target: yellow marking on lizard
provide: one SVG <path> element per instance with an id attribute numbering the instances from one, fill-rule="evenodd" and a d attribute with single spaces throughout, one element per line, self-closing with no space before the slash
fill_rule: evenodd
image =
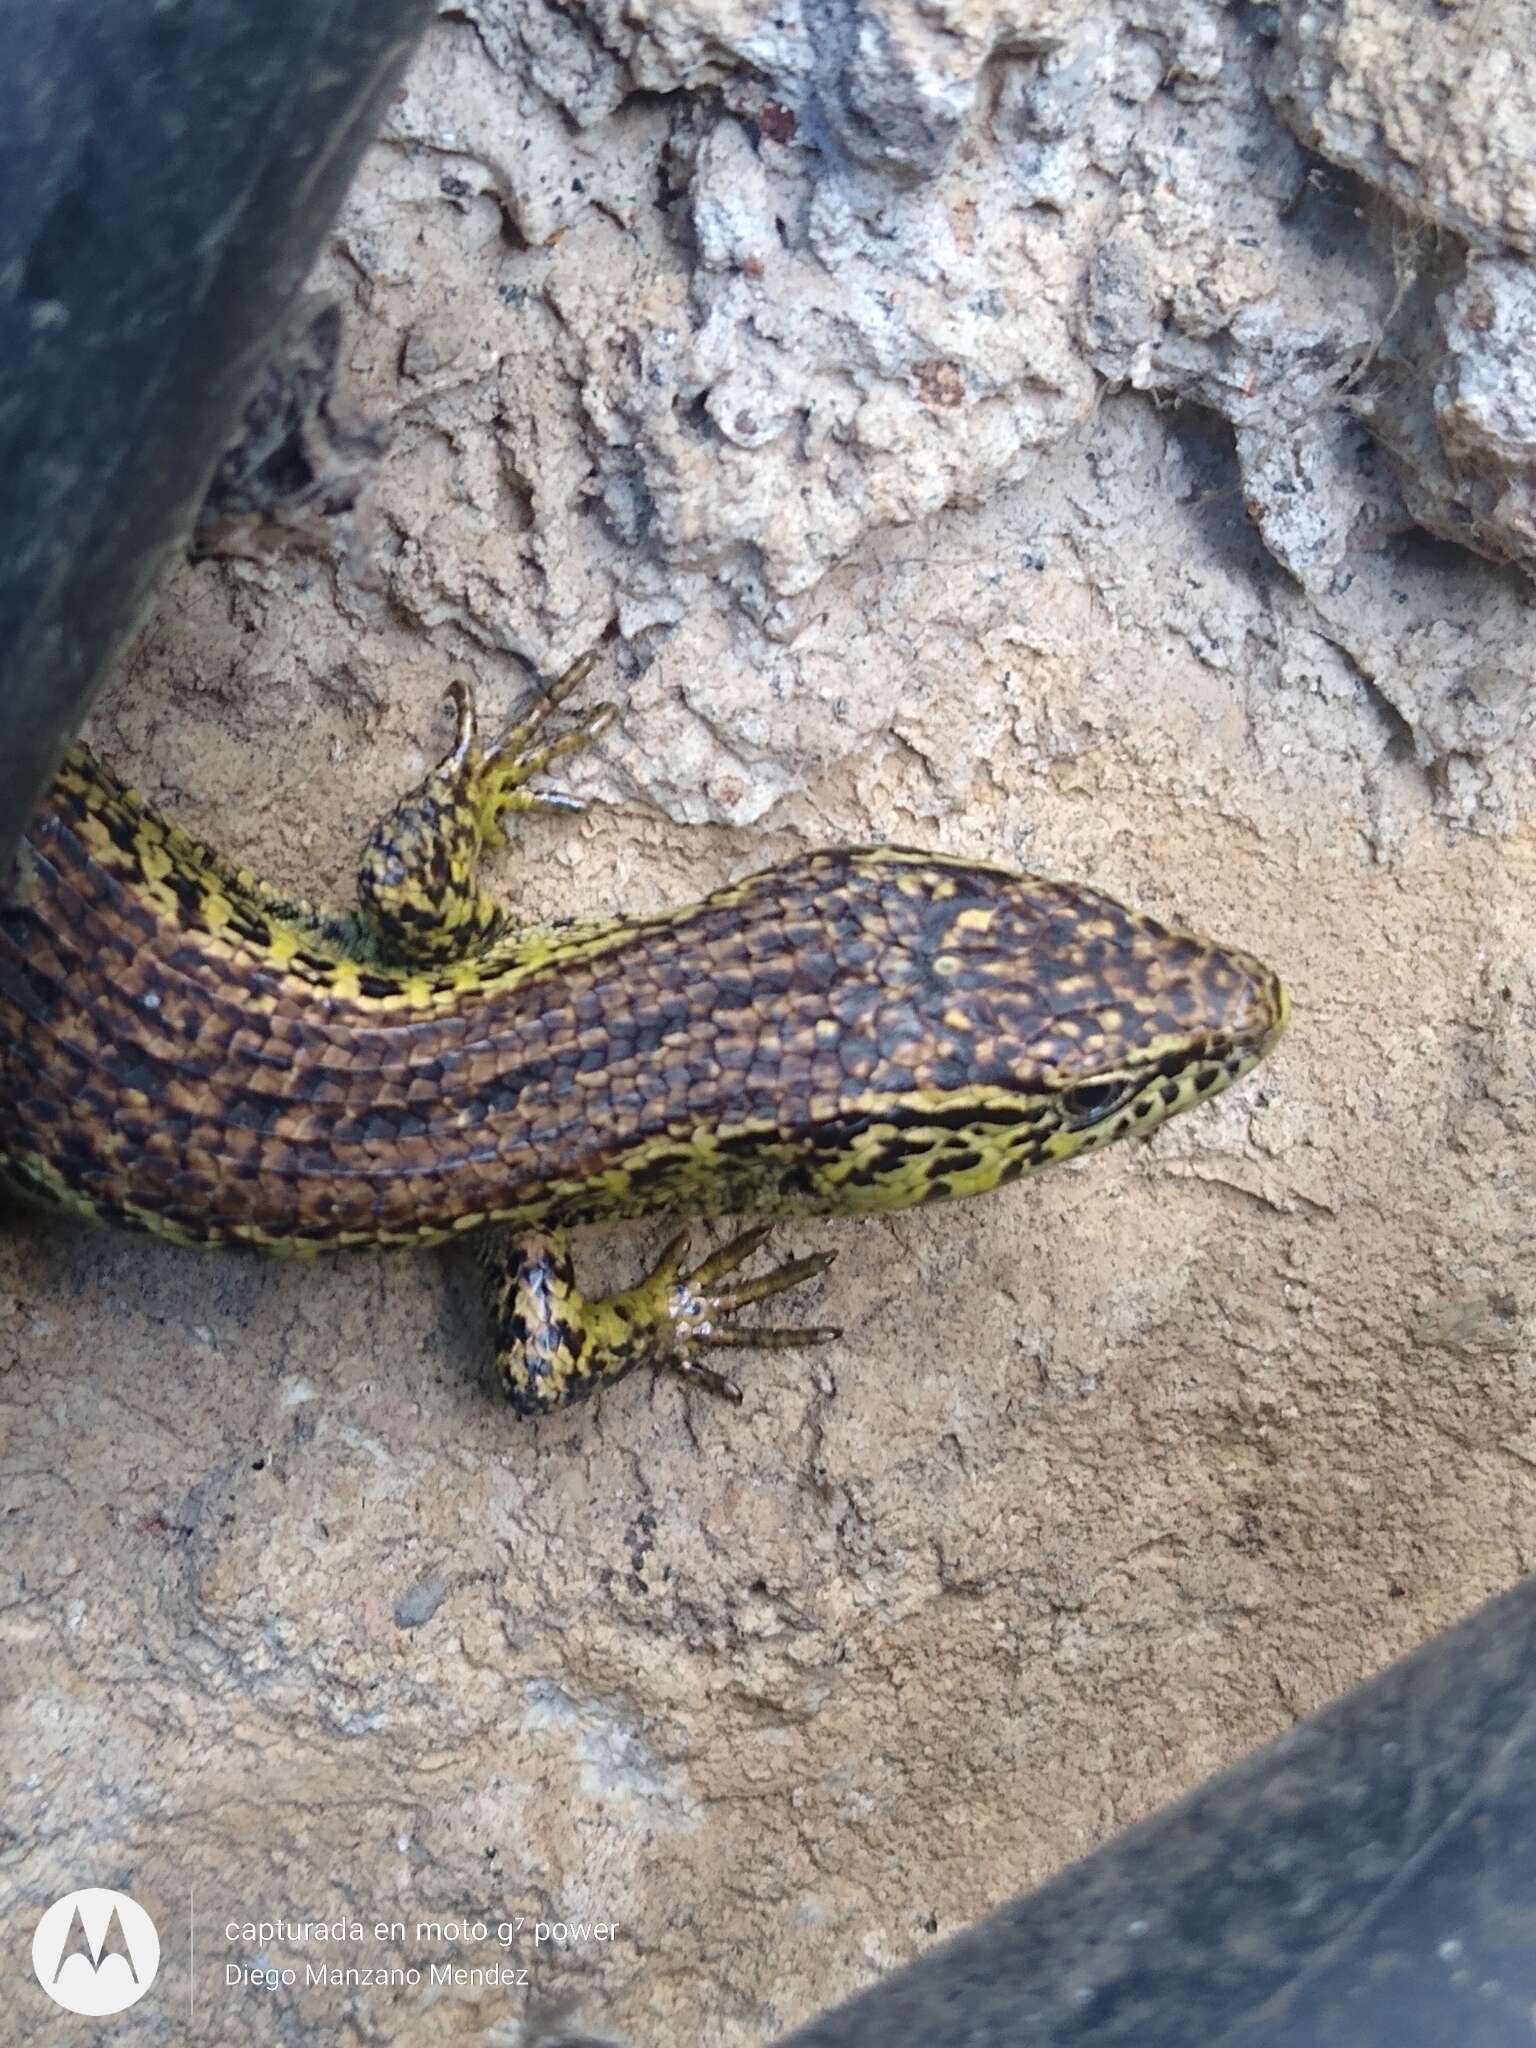
<path id="1" fill-rule="evenodd" d="M 531 776 L 605 727 L 611 705 L 552 741 L 540 726 L 586 672 L 581 662 L 499 741 L 483 747 L 467 691 L 455 690 L 459 726 L 450 754 L 375 830 L 361 858 L 358 911 L 338 913 L 280 894 L 167 821 L 79 745 L 67 757 L 0 908 L 0 1175 L 51 1206 L 194 1246 L 249 1245 L 297 1257 L 360 1245 L 423 1246 L 480 1233 L 502 1383 L 518 1409 L 540 1414 L 647 1362 L 735 1392 L 702 1358 L 722 1346 L 817 1341 L 826 1329 L 738 1332 L 721 1319 L 821 1272 L 825 1258 L 793 1260 L 755 1281 L 731 1277 L 764 1236 L 757 1228 L 688 1271 L 678 1242 L 641 1286 L 598 1303 L 579 1295 L 563 1234 L 571 1224 L 672 1210 L 691 1216 L 867 1214 L 976 1194 L 1158 1124 L 1229 1086 L 1262 1060 L 1286 1022 L 1287 1000 L 1274 974 L 1252 957 L 1169 927 L 1091 890 L 966 860 L 885 846 L 816 852 L 662 914 L 519 927 L 479 890 L 477 859 L 518 809 L 576 807 L 526 788 Z"/>

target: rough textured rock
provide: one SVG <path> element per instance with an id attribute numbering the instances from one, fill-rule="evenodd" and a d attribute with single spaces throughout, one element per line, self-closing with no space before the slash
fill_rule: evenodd
<path id="1" fill-rule="evenodd" d="M 122 2042 L 521 2042 L 525 2025 L 752 2048 L 1168 1797 L 1527 1569 L 1536 1548 L 1536 1317 L 1529 1190 L 1536 1173 L 1536 784 L 1530 703 L 1529 111 L 1484 7 L 1222 8 L 1189 0 L 1098 7 L 541 6 L 459 5 L 425 47 L 316 283 L 348 305 L 347 368 L 362 411 L 386 424 L 367 575 L 346 548 L 184 569 L 96 719 L 95 737 L 184 821 L 283 881 L 342 894 L 365 826 L 443 742 L 446 679 L 472 673 L 492 713 L 602 634 L 623 721 L 570 780 L 608 807 L 527 827 L 496 884 L 535 915 L 677 899 L 817 841 L 888 836 L 1077 875 L 1259 950 L 1294 984 L 1294 1033 L 1258 1081 L 1140 1148 L 967 1208 L 781 1234 L 841 1253 L 810 1306 L 848 1333 L 829 1353 L 754 1360 L 742 1410 L 639 1381 L 538 1429 L 514 1426 L 481 1384 L 473 1286 L 428 1258 L 284 1269 L 90 1237 L 22 1217 L 0 1235 L 0 1349 L 5 1353 L 7 1883 L 18 1924 L 74 1883 L 121 1884 L 157 1914 L 163 1983 L 116 2026 Z M 632 1274 L 660 1233 L 631 1229 L 581 1244 L 587 1284 Z M 419 1985 L 306 1983 L 306 1965 L 419 1968 Z M 253 1923 L 355 1920 L 361 1939 L 262 1935 Z M 431 1965 L 527 1969 L 529 1983 L 430 1982 Z M 54 2038 L 42 1997 L 15 2010 L 18 2042 Z M 615 1934 L 537 1941 L 538 1921 L 615 1924 Z"/>
<path id="2" fill-rule="evenodd" d="M 1306 142 L 1333 162 L 1359 174 L 1412 217 L 1434 221 L 1481 250 L 1512 248 L 1536 256 L 1536 164 L 1530 141 L 1536 121 L 1536 57 L 1520 0 L 1314 0 L 1271 9 L 1278 40 L 1266 82 L 1288 122 Z"/>
<path id="3" fill-rule="evenodd" d="M 364 577 L 368 572 L 368 544 L 353 517 L 385 445 L 383 433 L 353 412 L 337 382 L 343 323 L 337 303 L 302 294 L 260 383 L 245 407 L 242 437 L 223 454 L 199 512 L 189 552 L 194 559 L 223 555 L 259 555 L 286 547 L 345 548 L 349 570 Z"/>
<path id="4" fill-rule="evenodd" d="M 1525 260 L 1453 254 L 1448 262 L 1431 263 L 1399 306 L 1382 347 L 1378 369 L 1362 393 L 1360 412 L 1389 464 L 1407 511 L 1415 524 L 1496 560 L 1536 568 L 1536 264 Z"/>

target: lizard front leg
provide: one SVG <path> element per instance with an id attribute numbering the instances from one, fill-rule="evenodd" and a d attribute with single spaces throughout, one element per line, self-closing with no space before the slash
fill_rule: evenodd
<path id="1" fill-rule="evenodd" d="M 365 846 L 358 873 L 358 893 L 364 922 L 381 958 L 398 965 L 442 965 L 471 959 L 509 931 L 509 918 L 478 885 L 477 868 L 482 849 L 503 844 L 502 820 L 515 811 L 580 812 L 585 806 L 564 792 L 536 792 L 525 785 L 552 762 L 593 742 L 618 713 L 613 703 L 601 703 L 567 732 L 541 740 L 543 722 L 582 682 L 594 656 L 580 659 L 490 746 L 481 746 L 473 697 L 465 684 L 456 680 L 449 691 L 457 714 L 454 743 L 442 761 L 378 823 Z"/>
<path id="2" fill-rule="evenodd" d="M 719 1349 L 754 1347 L 781 1349 L 829 1341 L 841 1332 L 821 1326 L 740 1330 L 722 1326 L 722 1319 L 749 1305 L 799 1286 L 827 1269 L 834 1255 L 825 1252 L 790 1261 L 759 1277 L 722 1284 L 766 1241 L 767 1225 L 745 1231 L 691 1270 L 684 1267 L 688 1241 L 684 1233 L 670 1241 L 652 1271 L 635 1287 L 599 1300 L 588 1300 L 577 1287 L 564 1231 L 524 1233 L 510 1240 L 488 1240 L 483 1249 L 487 1302 L 495 1325 L 497 1373 L 509 1401 L 520 1414 L 537 1416 L 582 1399 L 642 1366 L 675 1374 L 735 1403 L 742 1398 L 736 1383 L 700 1356 Z"/>

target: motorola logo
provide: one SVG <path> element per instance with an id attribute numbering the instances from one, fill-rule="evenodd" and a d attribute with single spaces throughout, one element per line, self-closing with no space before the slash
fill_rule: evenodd
<path id="1" fill-rule="evenodd" d="M 94 1887 L 71 1892 L 50 1905 L 40 1919 L 32 1941 L 32 1961 L 39 1983 L 54 2003 L 75 2014 L 97 2017 L 119 2013 L 139 2000 L 154 1981 L 160 1958 L 160 1940 L 150 1915 L 132 1898 L 120 1892 Z"/>

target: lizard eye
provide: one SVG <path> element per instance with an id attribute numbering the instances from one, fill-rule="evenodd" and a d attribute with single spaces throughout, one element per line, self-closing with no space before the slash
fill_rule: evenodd
<path id="1" fill-rule="evenodd" d="M 1138 1080 L 1124 1078 L 1102 1082 L 1079 1084 L 1065 1091 L 1062 1098 L 1063 1112 L 1072 1128 L 1081 1128 L 1095 1124 L 1120 1107 L 1135 1094 L 1141 1084 Z"/>

